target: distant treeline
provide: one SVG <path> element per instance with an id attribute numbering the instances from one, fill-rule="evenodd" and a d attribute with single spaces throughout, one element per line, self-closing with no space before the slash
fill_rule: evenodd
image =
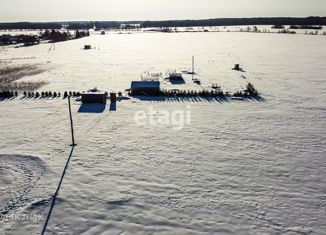
<path id="1" fill-rule="evenodd" d="M 253 25 L 326 25 L 326 17 L 314 17 L 300 18 L 280 17 L 275 18 L 223 18 L 215 19 L 193 20 L 180 20 L 158 21 L 146 21 L 141 24 L 143 28 L 152 27 L 185 27 L 208 26 L 230 26 Z"/>
<path id="2" fill-rule="evenodd" d="M 104 29 L 119 28 L 122 22 L 112 21 L 92 21 L 88 22 L 66 22 L 67 28 L 67 29 L 74 30 L 81 29 L 86 30 L 96 27 L 94 28 L 100 29 Z"/>
<path id="3" fill-rule="evenodd" d="M 40 38 L 43 40 L 48 40 L 51 42 L 57 42 L 69 40 L 74 39 L 78 39 L 84 37 L 89 36 L 89 31 L 78 31 L 77 29 L 74 35 L 71 35 L 69 31 L 67 32 L 61 32 L 58 30 L 51 30 L 51 31 L 47 29 L 45 32 L 40 35 Z"/>
<path id="4" fill-rule="evenodd" d="M 78 39 L 83 37 L 90 36 L 89 31 L 85 31 L 77 30 L 76 29 L 75 34 L 71 34 L 71 31 L 67 30 L 65 30 L 65 31 L 52 29 L 52 30 L 47 29 L 43 32 L 40 32 L 40 35 L 23 35 L 25 34 L 16 35 L 6 34 L 0 35 L 0 46 L 14 44 L 19 44 L 23 43 L 25 47 L 26 46 L 30 46 L 34 45 L 39 44 L 41 40 L 51 42 L 51 43 L 64 41 L 69 40 Z"/>
<path id="5" fill-rule="evenodd" d="M 0 23 L 0 29 L 60 29 L 62 28 L 62 24 L 60 23 L 55 23 L 47 22 L 49 23 L 43 22 L 45 23 L 24 22 L 16 22 L 14 23 Z"/>
<path id="6" fill-rule="evenodd" d="M 99 29 L 119 28 L 121 24 L 139 24 L 142 28 L 155 27 L 185 27 L 208 26 L 229 26 L 252 25 L 326 25 L 326 17 L 308 17 L 304 18 L 282 17 L 262 17 L 260 18 L 221 18 L 213 19 L 191 20 L 177 20 L 155 21 L 85 21 L 57 22 L 43 22 L 39 23 L 31 22 L 4 23 L 0 23 L 0 29 L 59 29 L 63 27 L 74 30 L 79 29 L 89 29 L 95 27 Z"/>

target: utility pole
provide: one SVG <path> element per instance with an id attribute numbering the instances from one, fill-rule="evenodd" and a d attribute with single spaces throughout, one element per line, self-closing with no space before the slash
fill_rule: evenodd
<path id="1" fill-rule="evenodd" d="M 75 143 L 74 136 L 73 122 L 71 108 L 71 103 L 70 99 L 71 97 L 69 94 L 68 99 L 69 112 L 70 118 L 71 130 L 72 142 L 71 146 L 76 146 L 77 144 Z"/>
<path id="2" fill-rule="evenodd" d="M 194 56 L 192 56 L 192 74 L 194 74 Z"/>

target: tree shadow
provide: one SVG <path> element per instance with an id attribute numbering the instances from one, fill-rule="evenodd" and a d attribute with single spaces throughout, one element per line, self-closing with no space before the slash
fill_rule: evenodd
<path id="1" fill-rule="evenodd" d="M 257 95 L 253 96 L 235 96 L 231 97 L 231 100 L 241 101 L 252 102 L 262 102 L 266 101 L 264 97 L 260 95 Z"/>
<path id="2" fill-rule="evenodd" d="M 255 95 L 257 96 L 250 96 L 245 98 L 249 101 L 255 101 L 262 102 L 266 101 L 264 97 L 260 95 Z"/>
<path id="3" fill-rule="evenodd" d="M 202 102 L 207 102 L 214 103 L 212 102 L 224 103 L 228 103 L 234 100 L 248 102 L 255 102 L 253 101 L 264 102 L 265 98 L 259 95 L 257 96 L 236 97 L 224 96 L 132 96 L 132 97 L 141 101 L 150 102 L 193 102 L 197 103 Z"/>
<path id="4" fill-rule="evenodd" d="M 2 101 L 6 101 L 13 100 L 17 97 L 0 97 L 0 102 Z"/>
<path id="5" fill-rule="evenodd" d="M 227 97 L 223 96 L 209 96 L 205 97 L 199 96 L 134 96 L 132 97 L 142 101 L 153 102 L 193 102 L 197 103 L 202 102 L 218 102 L 220 103 L 229 102 L 229 100 Z"/>

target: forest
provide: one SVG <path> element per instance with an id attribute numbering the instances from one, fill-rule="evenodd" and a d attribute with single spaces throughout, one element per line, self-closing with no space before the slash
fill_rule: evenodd
<path id="1" fill-rule="evenodd" d="M 64 28 L 72 30 L 82 29 L 85 30 L 89 29 L 94 28 L 94 26 L 98 29 L 106 29 L 119 28 L 121 24 L 139 24 L 141 28 L 158 27 L 185 27 L 218 26 L 229 26 L 252 25 L 314 25 L 326 25 L 326 17 L 307 17 L 303 18 L 285 17 L 262 17 L 258 18 L 220 18 L 212 19 L 190 20 L 177 20 L 155 21 L 79 21 L 57 22 L 26 22 L 4 23 L 0 23 L 0 30 L 31 29 L 59 29 Z"/>

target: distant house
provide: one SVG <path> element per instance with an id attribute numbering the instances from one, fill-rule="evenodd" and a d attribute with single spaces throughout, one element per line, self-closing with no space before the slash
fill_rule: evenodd
<path id="1" fill-rule="evenodd" d="M 160 82 L 158 81 L 132 81 L 130 91 L 131 95 L 147 95 L 149 96 L 158 95 L 161 93 L 160 86 Z"/>

